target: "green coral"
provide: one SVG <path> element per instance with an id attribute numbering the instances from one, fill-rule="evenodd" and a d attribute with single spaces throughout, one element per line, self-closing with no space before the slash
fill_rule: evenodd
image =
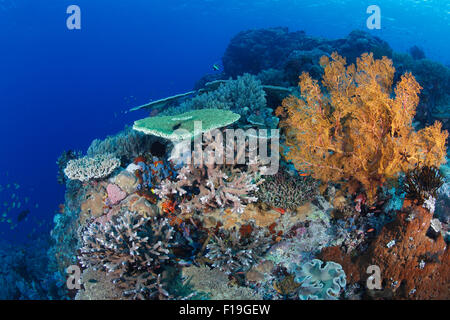
<path id="1" fill-rule="evenodd" d="M 147 117 L 147 118 L 135 121 L 133 128 L 135 130 L 143 132 L 146 134 L 157 136 L 174 141 L 191 138 L 196 134 L 207 132 L 217 128 L 223 127 L 231 124 L 239 120 L 240 116 L 232 111 L 215 109 L 202 109 L 200 110 L 195 110 L 176 115 L 170 116 Z M 202 131 L 197 133 L 195 131 L 195 122 L 201 122 Z"/>

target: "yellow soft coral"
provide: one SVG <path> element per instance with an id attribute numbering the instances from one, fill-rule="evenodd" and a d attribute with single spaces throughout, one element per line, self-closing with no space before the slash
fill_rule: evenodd
<path id="1" fill-rule="evenodd" d="M 390 59 L 385 57 L 375 61 L 372 54 L 363 54 L 357 61 L 356 65 L 346 66 L 346 60 L 334 52 L 330 58 L 322 57 L 320 62 L 324 69 L 323 84 L 327 92 L 323 93 L 317 81 L 312 79 L 307 73 L 301 74 L 299 83 L 301 98 L 291 96 L 285 99 L 275 113 L 285 119 L 280 123 L 286 130 L 287 159 L 292 161 L 298 170 L 308 170 L 314 178 L 324 181 L 343 182 L 353 180 L 359 181 L 365 189 L 370 202 L 374 200 L 378 188 L 388 178 L 392 178 L 401 171 L 405 171 L 419 165 L 437 166 L 445 162 L 447 131 L 441 131 L 441 122 L 435 122 L 434 125 L 415 132 L 412 123 L 419 100 L 420 86 L 410 73 L 403 74 L 395 89 L 395 97 L 390 96 L 395 70 Z"/>

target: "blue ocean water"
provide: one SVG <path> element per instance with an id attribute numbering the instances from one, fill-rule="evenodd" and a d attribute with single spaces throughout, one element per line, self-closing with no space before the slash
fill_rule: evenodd
<path id="1" fill-rule="evenodd" d="M 333 39 L 344 37 L 354 29 L 363 29 L 387 41 L 395 51 L 406 52 L 412 45 L 421 45 L 428 58 L 450 66 L 450 1 L 442 0 L 323 0 L 319 1 L 307 0 L 136 0 L 127 1 L 85 0 L 0 0 L 0 165 L 0 215 L 8 211 L 4 221 L 0 223 L 0 238 L 14 243 L 28 241 L 30 232 L 48 233 L 59 204 L 64 203 L 64 188 L 56 182 L 57 169 L 56 160 L 63 150 L 71 149 L 85 151 L 93 139 L 116 133 L 135 120 L 145 116 L 145 112 L 131 114 L 126 112 L 129 108 L 164 97 L 191 90 L 197 80 L 207 73 L 213 73 L 212 65 L 219 62 L 231 38 L 242 30 L 282 26 L 289 27 L 290 31 L 303 30 L 309 35 Z M 382 21 L 381 30 L 370 30 L 366 28 L 367 6 L 375 4 L 381 8 Z M 81 8 L 81 30 L 70 30 L 66 27 L 67 7 L 74 4 Z M 18 222 L 16 217 L 25 210 L 30 210 L 25 220 Z"/>

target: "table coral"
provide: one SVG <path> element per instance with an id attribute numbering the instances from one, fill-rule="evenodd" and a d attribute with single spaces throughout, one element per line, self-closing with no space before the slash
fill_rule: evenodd
<path id="1" fill-rule="evenodd" d="M 120 160 L 111 154 L 100 154 L 93 157 L 85 157 L 77 159 L 71 160 L 68 162 L 64 172 L 69 179 L 74 180 L 78 180 L 84 182 L 95 179 L 100 179 L 104 178 L 108 176 L 116 170 L 120 165 Z"/>
<path id="2" fill-rule="evenodd" d="M 254 264 L 259 261 L 263 255 L 270 247 L 272 243 L 270 237 L 267 237 L 264 230 L 251 227 L 251 232 L 247 235 L 241 235 L 240 230 L 234 230 L 230 231 L 226 230 L 221 231 L 216 235 L 214 235 L 211 241 L 207 246 L 208 253 L 206 255 L 207 258 L 214 262 L 212 266 L 228 274 L 233 274 L 237 272 L 247 271 Z"/>
<path id="3" fill-rule="evenodd" d="M 326 182 L 330 181 L 343 182 L 351 180 L 359 181 L 364 187 L 371 203 L 375 200 L 377 190 L 387 179 L 418 165 L 438 166 L 445 161 L 447 132 L 441 130 L 442 124 L 438 122 L 417 132 L 412 128 L 412 122 L 419 100 L 420 86 L 410 73 L 403 74 L 395 89 L 395 98 L 391 98 L 391 89 L 395 70 L 390 59 L 384 57 L 380 60 L 375 60 L 372 54 L 363 54 L 357 61 L 356 65 L 346 66 L 346 60 L 335 53 L 330 58 L 323 56 L 320 63 L 324 67 L 323 86 L 327 89 L 327 93 L 322 92 L 318 82 L 305 73 L 300 76 L 301 99 L 294 96 L 287 97 L 277 110 L 276 114 L 285 118 L 281 123 L 286 130 L 288 151 L 286 159 L 292 160 L 297 169 L 311 172 L 312 177 Z"/>

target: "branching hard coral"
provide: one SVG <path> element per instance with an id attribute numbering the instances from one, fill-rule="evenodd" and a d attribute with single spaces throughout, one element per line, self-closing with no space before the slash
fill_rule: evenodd
<path id="1" fill-rule="evenodd" d="M 408 172 L 407 172 L 404 185 L 404 189 L 406 192 L 406 197 L 417 201 L 420 206 L 422 204 L 431 197 L 435 199 L 437 198 L 437 190 L 442 186 L 444 182 L 443 177 L 438 168 L 434 167 L 424 166 L 422 167 L 418 167 Z"/>
<path id="2" fill-rule="evenodd" d="M 116 169 L 120 166 L 120 160 L 116 158 L 111 154 L 100 154 L 94 157 L 85 157 L 69 161 L 64 171 L 67 177 L 72 180 L 78 180 L 84 182 L 94 179 L 100 179 L 104 178 L 108 176 Z"/>
<path id="3" fill-rule="evenodd" d="M 410 73 L 403 74 L 395 89 L 395 98 L 391 98 L 391 89 L 395 70 L 390 59 L 385 57 L 375 61 L 372 54 L 363 54 L 357 61 L 356 65 L 346 66 L 346 60 L 335 53 L 330 58 L 323 56 L 320 62 L 324 68 L 323 85 L 328 92 L 322 92 L 318 83 L 305 73 L 300 76 L 301 99 L 293 96 L 285 99 L 276 113 L 286 118 L 282 123 L 287 135 L 287 159 L 292 160 L 297 169 L 311 171 L 312 177 L 325 181 L 345 182 L 352 180 L 359 181 L 365 189 L 370 202 L 374 201 L 378 187 L 384 183 L 387 178 L 393 177 L 401 171 L 405 172 L 419 164 L 431 166 L 438 166 L 445 161 L 447 132 L 441 130 L 442 124 L 438 122 L 417 132 L 413 131 L 412 122 L 419 99 L 420 86 Z"/>
<path id="4" fill-rule="evenodd" d="M 259 185 L 258 191 L 256 194 L 258 201 L 271 205 L 273 207 L 287 209 L 295 211 L 300 206 L 309 200 L 310 200 L 317 194 L 318 182 L 309 177 L 296 177 L 290 175 L 284 171 L 283 171 L 271 176 L 267 177 L 264 182 Z"/>
<path id="5" fill-rule="evenodd" d="M 215 150 L 223 150 L 223 145 L 220 141 L 213 140 L 211 135 L 205 134 L 203 161 L 193 161 L 181 168 L 175 181 L 167 179 L 162 182 L 160 188 L 155 191 L 161 198 L 168 198 L 176 194 L 184 196 L 181 202 L 180 207 L 184 214 L 190 214 L 196 211 L 205 211 L 217 208 L 224 208 L 231 207 L 233 212 L 242 213 L 246 204 L 254 202 L 258 199 L 252 194 L 257 191 L 257 187 L 260 168 L 257 160 L 245 167 L 246 169 L 238 168 L 238 165 L 216 163 L 215 154 Z M 234 154 L 234 150 L 228 150 L 226 154 Z M 245 150 L 245 146 L 238 146 L 240 151 Z"/>
<path id="6" fill-rule="evenodd" d="M 212 266 L 228 274 L 233 274 L 240 271 L 244 272 L 249 270 L 252 266 L 260 260 L 264 253 L 268 251 L 272 243 L 271 237 L 268 237 L 265 233 L 264 229 L 256 229 L 251 227 L 252 231 L 248 234 L 242 235 L 239 229 L 231 230 L 222 230 L 212 237 L 211 241 L 207 246 L 208 253 L 206 255 L 207 258 L 213 262 Z"/>
<path id="7" fill-rule="evenodd" d="M 169 225 L 167 220 L 156 217 L 145 218 L 138 214 L 128 211 L 120 215 L 115 216 L 103 225 L 92 222 L 84 231 L 82 237 L 82 246 L 80 250 L 79 261 L 83 267 L 88 267 L 109 272 L 114 278 L 113 282 L 117 284 L 123 291 L 124 296 L 142 299 L 154 298 L 156 295 L 160 296 L 165 292 L 161 287 L 159 274 L 161 266 L 167 264 L 169 259 L 170 247 L 175 244 L 173 237 L 173 228 Z"/>

